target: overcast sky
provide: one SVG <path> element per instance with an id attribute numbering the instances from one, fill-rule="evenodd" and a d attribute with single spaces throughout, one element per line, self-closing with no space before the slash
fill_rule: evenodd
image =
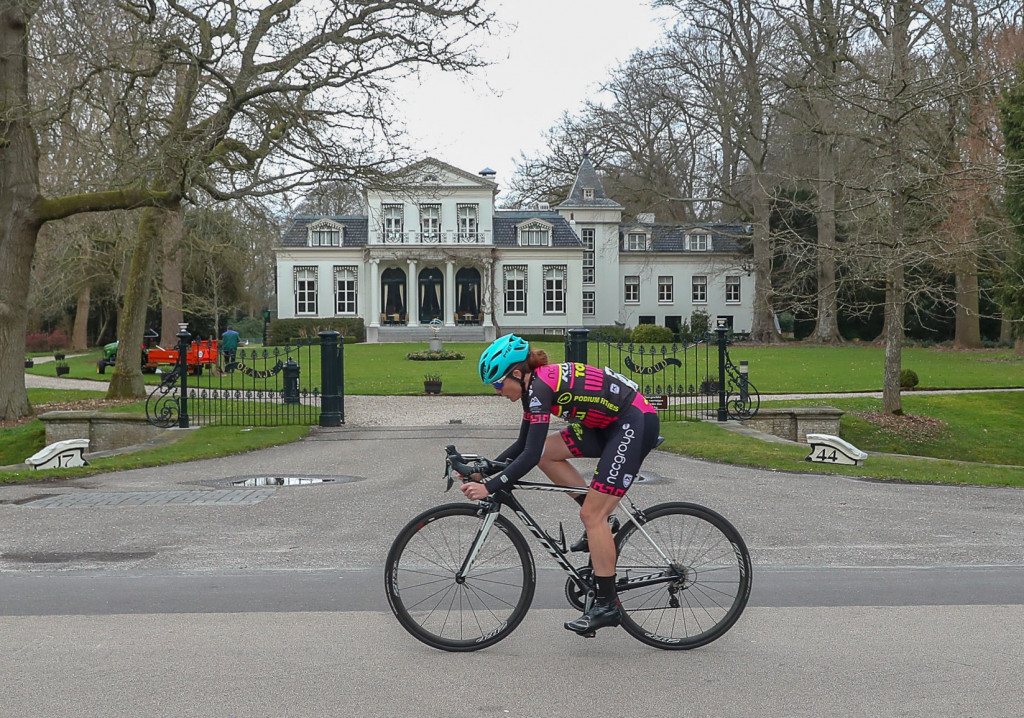
<path id="1" fill-rule="evenodd" d="M 486 38 L 488 45 L 483 54 L 495 64 L 483 70 L 475 83 L 437 73 L 423 79 L 422 85 L 404 90 L 406 121 L 416 149 L 475 174 L 486 167 L 496 170 L 498 183 L 505 188 L 521 151 L 531 155 L 545 146 L 541 133 L 552 127 L 564 110 L 576 111 L 587 98 L 594 97 L 602 80 L 637 48 L 650 48 L 663 33 L 659 19 L 665 11 L 654 12 L 645 0 L 497 0 L 491 5 L 506 25 L 515 25 L 500 37 Z"/>

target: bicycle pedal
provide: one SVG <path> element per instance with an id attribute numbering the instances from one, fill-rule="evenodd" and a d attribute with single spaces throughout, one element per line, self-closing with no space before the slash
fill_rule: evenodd
<path id="1" fill-rule="evenodd" d="M 576 634 L 578 635 L 585 638 L 595 638 L 596 636 L 596 631 L 589 631 L 591 632 L 581 633 Z"/>

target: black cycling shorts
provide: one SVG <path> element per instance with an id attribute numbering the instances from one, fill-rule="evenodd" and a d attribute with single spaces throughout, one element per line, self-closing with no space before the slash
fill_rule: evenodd
<path id="1" fill-rule="evenodd" d="M 574 423 L 559 433 L 572 455 L 578 457 L 600 457 L 589 487 L 599 492 L 620 497 L 624 495 L 638 474 L 642 462 L 656 443 L 660 432 L 660 421 L 657 412 L 645 413 L 635 407 L 629 407 L 620 415 L 618 420 L 601 430 Z"/>

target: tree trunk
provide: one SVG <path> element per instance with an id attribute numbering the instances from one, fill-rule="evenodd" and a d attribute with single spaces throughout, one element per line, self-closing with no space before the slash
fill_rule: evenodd
<path id="1" fill-rule="evenodd" d="M 769 201 L 763 186 L 761 173 L 752 171 L 753 247 L 753 256 L 755 281 L 751 341 L 763 343 L 773 343 L 781 341 L 781 335 L 775 325 L 773 303 L 774 295 L 771 276 L 772 262 L 772 252 L 769 231 Z"/>
<path id="2" fill-rule="evenodd" d="M 168 211 L 148 207 L 142 211 L 136 244 L 131 259 L 118 332 L 118 348 L 116 362 L 106 398 L 144 398 L 146 394 L 141 368 L 141 345 L 144 334 L 151 287 L 163 224 L 167 221 Z"/>
<path id="3" fill-rule="evenodd" d="M 1004 314 L 1000 319 L 1000 328 L 999 341 L 1002 343 L 1009 344 L 1013 343 L 1013 324 Z"/>
<path id="4" fill-rule="evenodd" d="M 954 347 L 960 349 L 981 348 L 979 302 L 979 293 L 977 269 L 977 254 L 966 254 L 961 260 L 956 275 L 956 297 L 957 303 L 955 329 Z"/>
<path id="5" fill-rule="evenodd" d="M 27 77 L 28 24 L 35 9 L 34 4 L 5 2 L 0 8 L 0 257 L 9 269 L 8 280 L 0 283 L 0 420 L 10 420 L 27 416 L 32 412 L 24 382 L 24 358 L 28 310 L 27 304 L 32 262 L 41 224 L 33 208 L 39 196 L 39 149 L 28 119 L 30 112 Z"/>
<path id="6" fill-rule="evenodd" d="M 161 243 L 163 247 L 161 321 L 161 340 L 164 347 L 173 346 L 177 340 L 178 325 L 183 322 L 183 309 L 181 243 L 183 235 L 182 210 L 178 209 L 169 219 L 164 228 L 164 235 Z"/>
<path id="7" fill-rule="evenodd" d="M 819 139 L 819 177 L 817 181 L 818 207 L 816 220 L 817 228 L 817 318 L 815 328 L 809 339 L 816 343 L 837 344 L 843 342 L 838 327 L 838 296 L 835 267 L 836 239 L 835 204 L 836 192 L 836 160 L 832 137 L 823 134 Z M 828 110 L 819 109 L 819 116 Z"/>
<path id="8" fill-rule="evenodd" d="M 86 282 L 78 292 L 76 311 L 72 336 L 72 349 L 80 351 L 88 349 L 88 325 L 90 310 L 91 286 Z"/>
<path id="9" fill-rule="evenodd" d="M 904 335 L 905 291 L 904 286 L 904 268 L 900 262 L 894 262 L 888 271 L 885 310 L 885 347 L 883 381 L 883 400 L 882 412 L 899 416 L 903 413 L 900 381 L 902 354 Z"/>

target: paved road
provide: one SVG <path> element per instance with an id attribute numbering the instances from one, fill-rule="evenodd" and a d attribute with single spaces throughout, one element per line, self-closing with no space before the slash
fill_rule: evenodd
<path id="1" fill-rule="evenodd" d="M 430 650 L 407 635 L 389 613 L 381 587 L 381 567 L 391 539 L 412 514 L 444 500 L 440 447 L 448 443 L 492 455 L 509 443 L 515 427 L 507 406 L 495 405 L 507 423 L 498 428 L 446 423 L 472 415 L 467 412 L 418 427 L 355 427 L 319 431 L 303 442 L 229 458 L 84 478 L 73 482 L 0 487 L 0 675 L 5 676 L 0 716 L 589 716 L 822 716 L 1017 716 L 1024 694 L 1019 668 L 1024 637 L 1024 492 L 1012 489 L 901 485 L 720 466 L 655 452 L 646 464 L 651 481 L 630 491 L 640 504 L 686 498 L 707 504 L 730 517 L 750 544 L 755 564 L 755 588 L 749 609 L 729 635 L 700 650 L 676 654 L 650 649 L 614 628 L 589 641 L 563 631 L 561 623 L 574 614 L 560 600 L 560 578 L 545 567 L 535 609 L 511 638 L 483 652 L 462 655 Z M 530 507 L 548 527 L 563 521 L 570 535 L 578 524 L 571 501 L 531 496 Z M 338 478 L 331 484 L 242 491 L 232 482 L 259 475 Z M 249 497 L 235 501 L 188 499 L 201 491 Z M 152 499 L 131 505 L 125 493 Z M 121 497 L 99 506 L 100 494 Z"/>

